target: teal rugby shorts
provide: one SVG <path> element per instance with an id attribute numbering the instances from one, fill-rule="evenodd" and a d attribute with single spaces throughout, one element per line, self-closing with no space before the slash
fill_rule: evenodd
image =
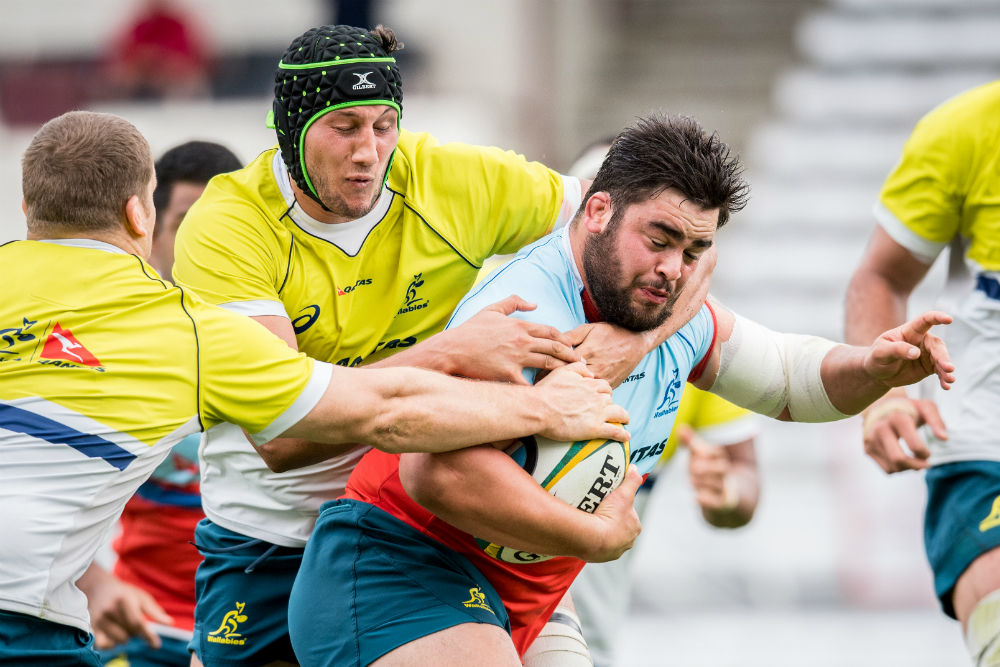
<path id="1" fill-rule="evenodd" d="M 195 529 L 195 544 L 206 558 L 198 567 L 195 580 L 196 599 L 194 636 L 187 648 L 195 653 L 205 667 L 242 667 L 246 665 L 263 665 L 276 660 L 297 663 L 288 634 L 287 613 L 288 598 L 302 559 L 303 549 L 278 546 L 225 529 L 204 518 Z"/>
<path id="2" fill-rule="evenodd" d="M 189 667 L 191 662 L 191 656 L 188 650 L 188 641 L 169 637 L 161 637 L 161 649 L 152 649 L 143 638 L 134 637 L 126 643 L 107 650 L 99 650 L 100 657 L 106 667 Z"/>
<path id="3" fill-rule="evenodd" d="M 93 635 L 78 628 L 49 621 L 18 613 L 0 610 L 0 665 L 24 667 L 101 667 L 101 662 L 97 652 L 93 648 Z"/>
<path id="4" fill-rule="evenodd" d="M 934 575 L 936 592 L 944 612 L 950 617 L 956 618 L 951 595 L 959 578 L 974 560 L 984 553 L 1000 546 L 1000 463 L 989 461 L 964 461 L 931 467 L 926 474 L 928 495 L 924 529 L 925 550 Z"/>
<path id="5" fill-rule="evenodd" d="M 463 556 L 375 506 L 355 500 L 343 499 L 325 503 L 308 544 L 289 604 L 288 617 L 292 643 L 303 667 L 364 667 L 401 645 L 456 625 L 473 622 L 493 624 L 511 632 L 503 602 L 483 575 Z"/>

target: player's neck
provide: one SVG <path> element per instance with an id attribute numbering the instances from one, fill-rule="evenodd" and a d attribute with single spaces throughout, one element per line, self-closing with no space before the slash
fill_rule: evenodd
<path id="1" fill-rule="evenodd" d="M 86 239 L 102 242 L 116 247 L 129 254 L 135 255 L 147 261 L 149 257 L 140 239 L 131 236 L 123 230 L 96 231 L 92 230 L 85 231 L 65 230 L 65 231 L 41 233 L 28 233 L 27 240 L 49 240 Z"/>

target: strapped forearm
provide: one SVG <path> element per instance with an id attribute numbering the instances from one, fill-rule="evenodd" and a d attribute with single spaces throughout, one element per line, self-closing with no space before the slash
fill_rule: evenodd
<path id="1" fill-rule="evenodd" d="M 777 333 L 735 314 L 735 322 L 730 338 L 722 343 L 720 369 L 711 391 L 737 405 L 773 418 L 779 417 L 787 408 L 792 420 L 800 422 L 822 422 L 839 420 L 849 416 L 839 411 L 831 402 L 824 384 L 821 369 L 824 358 L 837 344 L 818 337 Z"/>

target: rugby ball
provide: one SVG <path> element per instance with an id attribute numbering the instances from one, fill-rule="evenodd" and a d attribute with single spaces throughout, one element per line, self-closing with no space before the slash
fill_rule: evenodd
<path id="1" fill-rule="evenodd" d="M 555 441 L 539 436 L 530 436 L 518 440 L 505 451 L 548 492 L 567 503 L 592 514 L 607 494 L 618 487 L 624 479 L 630 455 L 629 443 L 604 439 L 570 442 Z M 477 545 L 493 558 L 510 563 L 527 564 L 549 560 L 550 556 L 516 550 L 476 538 Z"/>

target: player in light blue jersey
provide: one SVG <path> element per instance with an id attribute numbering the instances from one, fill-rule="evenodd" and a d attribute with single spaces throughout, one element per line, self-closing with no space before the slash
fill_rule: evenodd
<path id="1" fill-rule="evenodd" d="M 618 490 L 592 489 L 604 499 L 591 515 L 548 494 L 506 451 L 513 441 L 496 441 L 449 455 L 367 453 L 352 473 L 344 498 L 325 504 L 307 547 L 289 603 L 289 629 L 296 656 L 304 667 L 393 667 L 407 665 L 529 667 L 591 665 L 572 607 L 559 604 L 585 563 L 618 559 L 638 533 L 639 523 L 631 504 L 642 475 L 651 471 L 668 440 L 686 380 L 749 409 L 789 421 L 832 421 L 860 411 L 893 386 L 912 383 L 937 372 L 944 387 L 955 380 L 942 342 L 927 332 L 933 324 L 951 321 L 945 314 L 929 313 L 879 337 L 870 348 L 850 348 L 812 337 L 777 334 L 717 306 L 706 305 L 678 332 L 643 357 L 612 397 L 630 412 L 631 466 Z M 499 295 L 517 294 L 537 306 L 516 316 L 567 331 L 603 320 L 636 332 L 653 331 L 669 319 L 675 302 L 702 263 L 712 263 L 715 232 L 744 201 L 748 192 L 728 148 L 691 118 L 654 116 L 624 131 L 615 142 L 570 227 L 534 243 L 461 302 L 448 326 L 456 326 Z M 497 559 L 481 547 L 481 541 L 553 558 L 514 563 Z M 563 626 L 565 631 L 542 635 L 547 625 Z M 584 534 L 602 536 L 584 545 Z"/>
<path id="2" fill-rule="evenodd" d="M 633 421 L 626 427 L 631 435 L 631 461 L 645 477 L 652 469 L 666 445 L 685 384 L 701 377 L 716 335 L 715 316 L 710 305 L 706 304 L 689 323 L 641 360 L 626 380 L 612 392 L 614 402 L 628 409 Z M 510 316 L 568 331 L 603 319 L 586 290 L 571 245 L 571 227 L 564 227 L 522 250 L 513 260 L 486 279 L 461 302 L 448 325 L 450 329 L 470 319 L 486 304 L 495 302 L 500 294 L 515 294 L 538 306 L 534 310 L 514 313 Z M 532 383 L 540 370 L 526 367 L 523 374 Z"/>

